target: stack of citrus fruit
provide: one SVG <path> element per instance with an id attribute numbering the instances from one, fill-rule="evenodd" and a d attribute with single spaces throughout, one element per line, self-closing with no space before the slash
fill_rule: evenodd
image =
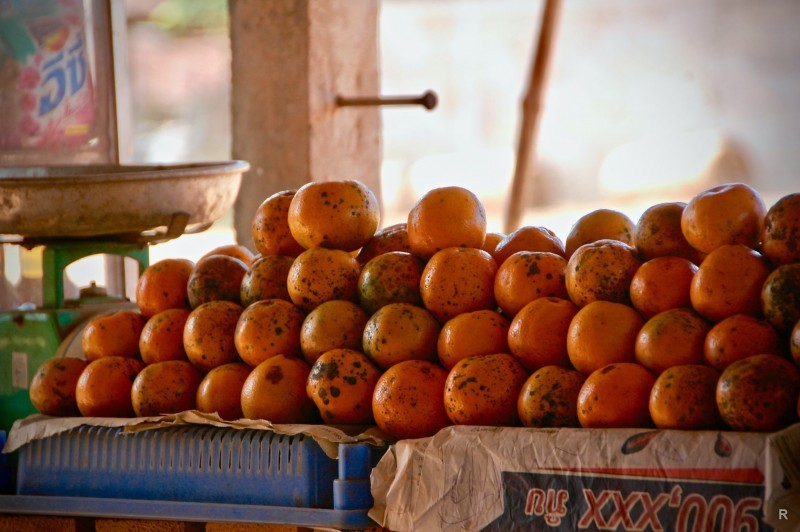
<path id="1" fill-rule="evenodd" d="M 358 181 L 329 181 L 275 194 L 262 202 L 252 221 L 252 237 L 258 256 L 238 244 L 217 248 L 196 262 L 170 258 L 151 265 L 139 279 L 136 296 L 139 311 L 125 310 L 92 319 L 83 332 L 84 360 L 51 360 L 43 365 L 31 386 L 31 398 L 43 414 L 107 416 L 153 415 L 191 409 L 218 413 L 223 419 L 266 419 L 276 423 L 375 424 L 400 439 L 428 436 L 449 424 L 707 429 L 774 430 L 799 420 L 800 391 L 800 194 L 786 195 L 768 210 L 754 188 L 738 183 L 707 189 L 685 203 L 662 203 L 647 209 L 636 224 L 620 211 L 596 210 L 578 219 L 564 244 L 549 228 L 528 226 L 507 235 L 486 232 L 486 211 L 475 194 L 461 187 L 438 188 L 423 196 L 409 212 L 407 223 L 379 229 L 379 206 L 374 194 Z"/>

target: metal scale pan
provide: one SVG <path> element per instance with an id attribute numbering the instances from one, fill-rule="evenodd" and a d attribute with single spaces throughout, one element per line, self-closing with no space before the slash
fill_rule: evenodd
<path id="1" fill-rule="evenodd" d="M 159 228 L 185 224 L 179 234 L 202 231 L 231 208 L 238 192 L 242 175 L 250 166 L 244 161 L 171 165 L 95 165 L 0 167 L 0 232 L 6 242 L 25 239 L 42 240 L 119 236 L 123 239 L 144 235 Z"/>

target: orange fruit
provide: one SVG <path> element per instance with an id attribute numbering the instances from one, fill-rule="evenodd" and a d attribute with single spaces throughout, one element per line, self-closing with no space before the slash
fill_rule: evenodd
<path id="1" fill-rule="evenodd" d="M 636 361 L 657 375 L 671 367 L 680 365 L 701 364 L 704 359 L 704 342 L 710 326 L 703 318 L 689 308 L 675 308 L 660 313 L 649 319 L 642 327 L 637 335 L 635 347 L 635 355 Z"/>
<path id="2" fill-rule="evenodd" d="M 454 424 L 469 425 L 512 426 L 520 424 L 517 409 L 517 400 L 521 389 L 527 377 L 525 370 L 517 360 L 509 354 L 500 353 L 462 359 L 450 371 L 447 377 L 444 393 L 444 404 L 448 416 Z"/>
<path id="3" fill-rule="evenodd" d="M 761 354 L 751 356 L 733 363 L 724 369 L 718 381 L 716 391 L 716 400 L 722 419 L 731 429 L 741 431 L 773 431 L 783 428 L 798 420 L 796 404 L 800 388 L 800 370 L 786 359 L 772 354 Z"/>
<path id="4" fill-rule="evenodd" d="M 77 382 L 75 392 L 76 402 L 81 415 L 87 417 L 132 417 L 134 413 L 131 394 L 132 385 L 136 376 L 145 366 L 143 362 L 133 358 L 114 356 L 108 356 L 94 360 L 87 365 L 81 374 Z"/>
<path id="5" fill-rule="evenodd" d="M 76 389 L 78 380 L 88 364 L 86 360 L 75 358 L 57 357 L 48 359 L 40 365 L 31 381 L 29 389 L 29 396 L 32 404 L 42 415 L 57 416 L 80 416 L 76 399 Z"/>
<path id="6" fill-rule="evenodd" d="M 691 306 L 690 292 L 691 282 L 698 268 L 695 264 L 684 258 L 673 256 L 663 256 L 651 259 L 643 263 L 636 271 L 631 281 L 630 288 L 630 298 L 632 306 L 638 310 L 645 318 L 650 318 L 661 312 L 675 308 Z"/>
<path id="7" fill-rule="evenodd" d="M 495 251 L 498 244 L 507 236 L 501 233 L 493 232 L 487 232 L 485 237 L 484 242 L 480 249 L 485 251 L 491 255 L 493 255 Z"/>
<path id="8" fill-rule="evenodd" d="M 136 358 L 140 358 L 139 347 L 139 339 L 146 322 L 146 318 L 136 310 L 124 309 L 93 316 L 88 322 L 82 333 L 81 342 L 82 351 L 86 359 L 90 361 L 96 360 L 102 357 L 113 356 Z"/>
<path id="9" fill-rule="evenodd" d="M 281 354 L 289 356 L 298 356 L 300 352 L 300 330 L 306 315 L 288 301 L 277 299 L 257 301 L 245 309 L 239 318 L 234 331 L 234 341 L 236 350 L 243 361 L 254 368 L 268 358 Z"/>
<path id="10" fill-rule="evenodd" d="M 565 273 L 567 262 L 562 256 L 547 252 L 520 251 L 513 254 L 501 264 L 496 273 L 494 280 L 494 295 L 498 306 L 502 309 L 504 314 L 512 318 L 527 304 L 540 297 L 549 297 L 566 298 Z"/>
<path id="11" fill-rule="evenodd" d="M 406 252 L 396 251 L 382 254 L 372 259 L 364 265 L 361 271 L 358 283 L 358 298 L 361 306 L 371 315 L 384 305 L 391 303 L 408 303 L 416 305 L 421 304 L 420 285 L 424 264 L 419 258 Z"/>
<path id="12" fill-rule="evenodd" d="M 363 265 L 379 255 L 395 251 L 412 252 L 408 240 L 407 223 L 399 223 L 378 230 L 364 245 L 359 251 L 356 257 L 359 263 Z"/>
<path id="13" fill-rule="evenodd" d="M 243 277 L 240 289 L 240 298 L 242 306 L 246 307 L 259 300 L 276 299 L 290 300 L 287 285 L 287 279 L 289 271 L 294 261 L 292 257 L 276 255 L 269 255 L 256 259 Z"/>
<path id="14" fill-rule="evenodd" d="M 449 425 L 450 421 L 446 414 L 443 401 L 437 400 L 443 396 L 448 372 L 432 362 L 420 360 L 408 360 L 397 364 L 385 371 L 378 380 L 373 393 L 372 409 L 376 424 L 383 431 L 399 439 L 419 438 L 433 436 L 441 429 Z"/>
<path id="15" fill-rule="evenodd" d="M 465 358 L 503 352 L 508 352 L 508 344 L 507 340 L 509 323 L 507 319 L 494 310 L 486 309 L 459 314 L 445 322 L 440 331 L 437 341 L 437 352 L 440 363 L 449 371 L 456 363 Z"/>
<path id="16" fill-rule="evenodd" d="M 196 394 L 203 377 L 199 370 L 188 361 L 180 360 L 169 360 L 148 365 L 137 374 L 131 389 L 131 398 L 135 414 L 139 417 L 175 413 L 193 409 L 196 405 Z"/>
<path id="17" fill-rule="evenodd" d="M 306 393 L 306 384 L 311 368 L 303 359 L 282 355 L 277 355 L 261 362 L 248 375 L 241 390 L 241 406 L 244 417 L 248 419 L 261 419 L 276 423 L 311 423 L 316 419 L 317 413 L 315 406 Z"/>
<path id="18" fill-rule="evenodd" d="M 323 302 L 336 299 L 353 301 L 357 298 L 359 276 L 361 268 L 357 260 L 345 251 L 325 248 L 312 248 L 302 253 L 296 258 L 289 271 L 287 279 L 287 286 L 291 302 L 308 313 Z"/>
<path id="19" fill-rule="evenodd" d="M 425 266 L 420 283 L 420 292 L 424 306 L 441 322 L 443 323 L 459 314 L 477 310 L 494 308 L 494 278 L 498 267 L 490 255 L 484 251 L 474 248 L 452 247 L 436 252 Z"/>
<path id="20" fill-rule="evenodd" d="M 254 253 L 246 247 L 240 244 L 228 244 L 219 246 L 204 254 L 198 261 L 213 255 L 226 255 L 240 260 L 248 266 L 251 266 L 255 258 Z"/>
<path id="21" fill-rule="evenodd" d="M 800 320 L 795 325 L 790 334 L 790 353 L 795 363 L 800 367 Z"/>
<path id="22" fill-rule="evenodd" d="M 759 353 L 782 354 L 782 341 L 777 331 L 767 322 L 750 315 L 735 314 L 722 320 L 711 328 L 707 334 L 704 343 L 704 360 L 710 366 L 721 371 L 734 362 Z"/>
<path id="23" fill-rule="evenodd" d="M 645 428 L 653 425 L 649 410 L 649 397 L 656 378 L 650 371 L 637 363 L 613 363 L 596 370 L 587 377 L 580 390 L 577 401 L 577 411 L 580 425 L 585 428 Z"/>
<path id="24" fill-rule="evenodd" d="M 183 343 L 183 329 L 190 313 L 188 309 L 178 308 L 165 310 L 150 318 L 146 323 L 141 333 L 139 341 L 139 350 L 143 361 L 148 364 L 170 360 L 188 360 L 186 354 Z"/>
<path id="25" fill-rule="evenodd" d="M 312 365 L 320 355 L 329 350 L 337 348 L 345 348 L 357 350 L 361 349 L 363 332 L 369 316 L 357 305 L 353 302 L 340 300 L 332 300 L 321 304 L 313 310 L 305 317 L 300 330 L 300 347 L 305 360 Z"/>
<path id="26" fill-rule="evenodd" d="M 577 415 L 577 398 L 585 379 L 584 375 L 577 371 L 558 366 L 550 365 L 541 368 L 532 373 L 525 382 L 520 392 L 517 405 L 519 418 L 524 426 L 536 428 L 565 427 L 580 427 Z"/>
<path id="27" fill-rule="evenodd" d="M 721 426 L 721 420 L 715 400 L 716 387 L 719 374 L 715 369 L 704 365 L 678 365 L 667 369 L 658 376 L 651 390 L 649 402 L 650 416 L 658 429 L 694 430 L 711 430 Z"/>
<path id="28" fill-rule="evenodd" d="M 754 248 L 758 245 L 763 229 L 766 208 L 760 195 L 751 187 L 742 183 L 731 183 L 713 187 L 696 194 L 685 207 L 681 217 L 681 226 L 683 234 L 691 246 L 703 252 L 708 253 L 723 245 L 739 244 Z"/>
<path id="29" fill-rule="evenodd" d="M 408 242 L 413 253 L 425 259 L 432 257 L 438 251 L 451 247 L 481 248 L 485 240 L 486 228 L 486 215 L 484 207 L 476 195 L 467 189 L 456 186 L 451 186 L 433 189 L 421 197 L 410 210 L 407 221 Z"/>
<path id="30" fill-rule="evenodd" d="M 634 246 L 635 225 L 631 219 L 622 212 L 610 209 L 597 209 L 580 217 L 572 227 L 566 238 L 565 249 L 565 257 L 569 259 L 580 246 L 600 240 L 614 240 L 622 242 L 630 246 Z"/>
<path id="31" fill-rule="evenodd" d="M 136 303 L 142 315 L 148 318 L 164 310 L 175 308 L 189 308 L 187 285 L 189 278 L 194 267 L 194 263 L 185 259 L 167 258 L 148 266 L 137 280 L 135 294 Z"/>
<path id="32" fill-rule="evenodd" d="M 580 307 L 594 301 L 601 300 L 625 303 L 630 301 L 630 285 L 634 275 L 641 264 L 633 247 L 618 240 L 598 240 L 579 247 L 569 258 L 565 274 L 566 289 L 570 299 Z"/>
<path id="33" fill-rule="evenodd" d="M 635 361 L 635 347 L 637 335 L 645 322 L 635 309 L 620 303 L 605 301 L 595 301 L 580 309 L 575 315 L 568 328 L 566 346 L 569 359 L 575 369 L 585 374 L 589 374 L 612 363 L 631 363 Z"/>
<path id="34" fill-rule="evenodd" d="M 355 251 L 364 245 L 375 233 L 379 224 L 380 212 L 377 200 L 373 192 L 363 183 L 353 180 L 328 181 L 307 183 L 298 189 L 291 201 L 288 213 L 288 222 L 290 231 L 295 240 L 305 248 L 320 247 L 350 251 Z"/>
<path id="35" fill-rule="evenodd" d="M 251 223 L 251 235 L 256 248 L 263 256 L 276 255 L 295 257 L 304 251 L 304 247 L 299 244 L 291 234 L 288 221 L 289 206 L 297 190 L 284 190 L 271 195 L 262 202 L 258 207 Z"/>
<path id="36" fill-rule="evenodd" d="M 734 314 L 758 315 L 761 309 L 761 289 L 769 273 L 769 267 L 760 254 L 741 244 L 719 246 L 708 254 L 693 277 L 690 287 L 690 298 L 692 307 L 707 319 L 716 322 Z"/>
<path id="37" fill-rule="evenodd" d="M 567 350 L 567 336 L 570 325 L 579 308 L 569 300 L 561 298 L 544 297 L 535 300 L 524 307 L 512 320 L 508 333 L 508 343 L 511 354 L 515 356 L 529 372 L 548 365 L 569 366 L 570 362 Z"/>
<path id="38" fill-rule="evenodd" d="M 350 424 L 363 425 L 375 423 L 372 412 L 372 400 L 374 389 L 382 372 L 361 352 L 348 349 L 334 349 L 322 354 L 311 367 L 306 386 L 306 392 L 318 409 L 323 421 L 328 424 Z"/>
<path id="39" fill-rule="evenodd" d="M 239 360 L 234 341 L 234 335 L 239 317 L 243 311 L 241 305 L 228 301 L 210 301 L 199 306 L 190 313 L 185 324 L 183 335 L 184 348 L 188 358 L 198 369 L 205 373 L 218 366 Z"/>
<path id="40" fill-rule="evenodd" d="M 655 204 L 644 211 L 637 222 L 634 234 L 635 246 L 640 257 L 643 261 L 648 261 L 658 257 L 671 256 L 683 258 L 697 264 L 701 262 L 704 254 L 690 245 L 684 236 L 681 227 L 681 217 L 686 206 L 684 202 L 672 202 Z"/>
<path id="41" fill-rule="evenodd" d="M 423 308 L 405 303 L 393 303 L 383 307 L 370 317 L 364 328 L 362 339 L 363 351 L 375 364 L 384 369 L 406 360 L 434 360 L 436 356 L 437 344 L 440 326 L 432 314 Z"/>
<path id="42" fill-rule="evenodd" d="M 204 303 L 211 301 L 229 301 L 237 304 L 241 302 L 240 291 L 242 280 L 248 269 L 247 265 L 240 260 L 226 255 L 212 255 L 198 261 L 190 275 L 187 285 L 188 296 L 190 308 L 194 309 Z"/>
<path id="43" fill-rule="evenodd" d="M 198 387 L 196 395 L 196 407 L 198 411 L 208 413 L 217 413 L 221 419 L 229 421 L 239 420 L 243 417 L 241 402 L 241 391 L 248 376 L 253 368 L 241 362 L 231 362 L 214 368 L 206 374 Z"/>
<path id="44" fill-rule="evenodd" d="M 778 331 L 789 332 L 800 319 L 800 263 L 792 263 L 779 266 L 766 277 L 761 290 L 761 305 L 765 317 Z"/>
<path id="45" fill-rule="evenodd" d="M 793 193 L 780 198 L 775 204 L 770 207 L 765 216 L 760 249 L 762 255 L 774 265 L 781 265 L 800 261 L 800 193 Z"/>
<path id="46" fill-rule="evenodd" d="M 541 252 L 548 252 L 564 257 L 565 253 L 564 244 L 553 231 L 544 227 L 528 226 L 524 226 L 510 233 L 498 243 L 492 255 L 498 265 L 502 265 L 511 255 L 520 251 Z"/>

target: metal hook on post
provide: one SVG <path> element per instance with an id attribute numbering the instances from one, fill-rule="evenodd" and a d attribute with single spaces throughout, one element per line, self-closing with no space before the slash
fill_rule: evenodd
<path id="1" fill-rule="evenodd" d="M 336 105 L 341 107 L 352 106 L 385 106 L 408 105 L 420 105 L 424 107 L 428 110 L 434 109 L 438 103 L 438 97 L 434 91 L 429 90 L 422 94 L 417 96 L 378 96 L 356 97 L 346 97 L 339 95 L 336 98 Z"/>

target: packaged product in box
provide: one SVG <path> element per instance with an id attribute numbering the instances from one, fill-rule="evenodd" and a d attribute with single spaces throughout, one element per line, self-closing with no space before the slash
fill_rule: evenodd
<path id="1" fill-rule="evenodd" d="M 469 427 L 449 427 L 432 438 L 399 441 L 382 459 L 371 475 L 374 505 L 370 517 L 392 530 L 753 530 L 799 530 L 800 515 L 800 423 L 777 433 L 651 430 L 538 429 Z"/>

